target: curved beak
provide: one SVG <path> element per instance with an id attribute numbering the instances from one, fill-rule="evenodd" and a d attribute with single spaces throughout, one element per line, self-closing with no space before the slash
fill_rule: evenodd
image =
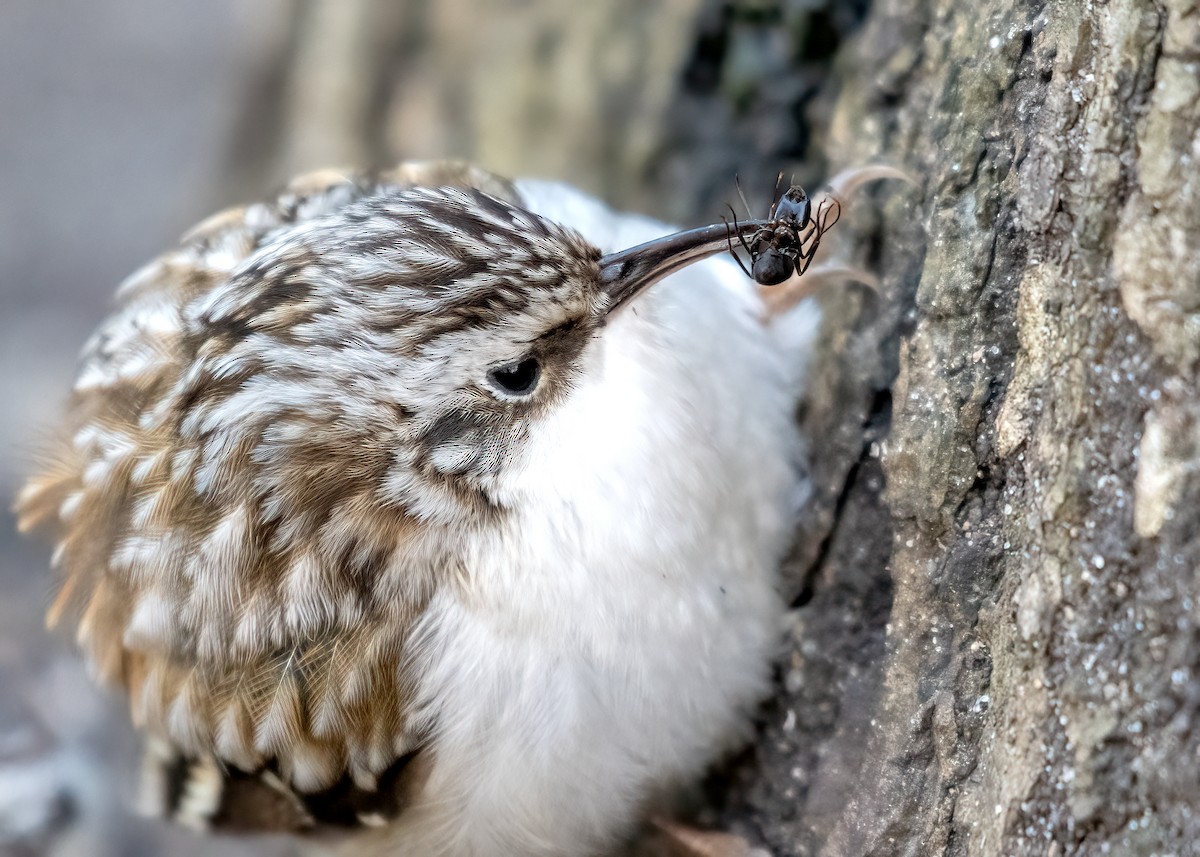
<path id="1" fill-rule="evenodd" d="M 612 313 L 629 302 L 651 285 L 668 275 L 695 262 L 729 249 L 730 243 L 740 237 L 749 238 L 759 229 L 771 223 L 767 220 L 750 220 L 733 225 L 719 224 L 679 232 L 628 249 L 604 255 L 599 261 L 601 287 L 610 297 L 608 313 Z"/>

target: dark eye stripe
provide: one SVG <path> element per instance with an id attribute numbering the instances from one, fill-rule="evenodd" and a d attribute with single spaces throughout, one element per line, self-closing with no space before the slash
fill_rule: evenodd
<path id="1" fill-rule="evenodd" d="M 579 328 L 582 320 L 578 318 L 573 318 L 555 327 L 538 337 L 538 341 L 555 340 L 569 335 Z"/>

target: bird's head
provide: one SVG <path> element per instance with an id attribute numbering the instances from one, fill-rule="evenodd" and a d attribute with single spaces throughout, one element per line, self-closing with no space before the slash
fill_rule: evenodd
<path id="1" fill-rule="evenodd" d="M 662 276 L 720 247 L 716 231 L 701 238 L 670 238 L 607 257 L 577 233 L 473 188 L 412 188 L 360 199 L 331 213 L 279 232 L 244 262 L 228 280 L 191 304 L 184 315 L 191 363 L 156 411 L 182 439 L 203 449 L 196 481 L 210 491 L 238 490 L 233 472 L 255 470 L 254 501 L 286 522 L 306 519 L 306 511 L 348 494 L 358 497 L 357 510 L 369 504 L 424 521 L 459 522 L 465 509 L 486 514 L 498 505 L 496 489 L 506 468 L 520 466 L 525 440 L 540 418 L 567 400 L 574 385 L 594 364 L 607 319 Z"/>
<path id="2" fill-rule="evenodd" d="M 599 252 L 578 235 L 476 190 L 414 188 L 366 198 L 281 232 L 246 260 L 228 281 L 188 308 L 186 322 L 196 357 L 166 405 L 183 437 L 217 445 L 218 457 L 236 456 L 244 445 L 252 449 L 247 463 L 262 471 L 258 487 L 288 507 L 280 517 L 295 518 L 295 508 L 309 507 L 313 472 L 329 471 L 321 490 L 329 492 L 334 482 L 354 480 L 362 500 L 420 520 L 452 520 L 464 505 L 483 511 L 493 503 L 492 488 L 538 416 L 564 399 L 582 369 L 585 353 L 604 320 L 607 300 L 599 285 Z M 229 484 L 216 476 L 205 483 Z"/>

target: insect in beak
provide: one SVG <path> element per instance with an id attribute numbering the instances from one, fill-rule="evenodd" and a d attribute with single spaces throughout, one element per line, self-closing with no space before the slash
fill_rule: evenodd
<path id="1" fill-rule="evenodd" d="M 659 280 L 693 263 L 726 250 L 728 242 L 729 228 L 726 224 L 717 224 L 676 233 L 624 250 L 605 255 L 599 260 L 601 288 L 610 296 L 608 315 L 614 313 Z M 752 220 L 739 224 L 737 235 L 749 237 L 759 230 L 768 227 L 771 222 L 766 220 Z"/>
<path id="2" fill-rule="evenodd" d="M 836 224 L 841 214 L 841 205 L 836 196 L 828 195 L 821 200 L 814 219 L 810 199 L 801 187 L 794 185 L 772 206 L 768 218 L 768 226 L 753 232 L 748 243 L 734 213 L 734 227 L 728 230 L 728 249 L 743 271 L 760 285 L 773 286 L 805 273 L 811 264 L 824 233 Z M 750 261 L 749 268 L 737 254 L 733 245 L 734 233 Z"/>
<path id="3" fill-rule="evenodd" d="M 834 197 L 823 200 L 814 219 L 810 199 L 799 186 L 792 186 L 772 208 L 767 219 L 728 222 L 675 233 L 628 249 L 608 254 L 600 259 L 600 285 L 610 298 L 608 314 L 615 312 L 660 279 L 695 262 L 725 250 L 733 254 L 745 273 L 761 285 L 770 286 L 782 283 L 794 273 L 804 274 L 815 253 L 822 234 L 835 224 L 841 208 Z M 734 237 L 752 258 L 750 269 L 734 253 Z"/>

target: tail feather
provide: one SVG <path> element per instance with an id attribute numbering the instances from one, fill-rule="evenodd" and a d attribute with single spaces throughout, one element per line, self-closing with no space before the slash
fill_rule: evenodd
<path id="1" fill-rule="evenodd" d="M 394 819 L 412 802 L 424 767 L 416 752 L 401 757 L 379 777 L 375 790 L 361 789 L 347 774 L 327 789 L 303 794 L 284 781 L 271 763 L 252 773 L 219 764 L 213 757 L 187 758 L 163 742 L 151 738 L 147 744 L 143 765 L 139 810 L 145 814 L 167 818 L 194 830 L 236 833 L 315 833 L 378 826 Z"/>

